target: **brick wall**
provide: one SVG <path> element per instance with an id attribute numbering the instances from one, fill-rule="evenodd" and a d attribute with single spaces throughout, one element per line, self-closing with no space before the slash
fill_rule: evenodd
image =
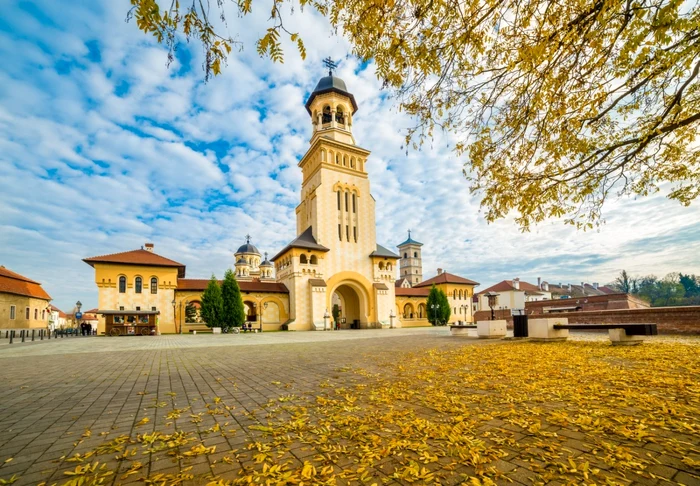
<path id="1" fill-rule="evenodd" d="M 611 324 L 634 323 L 656 323 L 660 334 L 695 334 L 700 335 L 700 306 L 681 306 L 677 307 L 658 307 L 634 309 L 625 309 L 590 311 L 561 312 L 546 314 L 528 314 L 530 318 L 536 318 L 544 315 L 548 316 L 568 318 L 569 324 Z M 513 326 L 509 310 L 496 311 L 496 318 L 508 320 L 509 327 Z M 476 320 L 490 320 L 490 311 L 478 311 L 475 316 Z"/>

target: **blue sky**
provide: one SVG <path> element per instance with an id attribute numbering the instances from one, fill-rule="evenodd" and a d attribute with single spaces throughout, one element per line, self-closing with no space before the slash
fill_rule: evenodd
<path id="1" fill-rule="evenodd" d="M 584 233 L 552 220 L 538 226 L 529 234 L 521 234 L 510 218 L 488 226 L 479 212 L 479 197 L 469 195 L 460 160 L 450 152 L 451 137 L 439 135 L 429 147 L 406 154 L 402 146 L 404 129 L 412 125 L 375 77 L 372 64 L 362 65 L 346 55 L 351 50 L 343 39 L 332 35 L 324 19 L 308 11 L 289 18 L 287 25 L 302 32 L 309 53 L 306 62 L 288 45 L 284 65 L 258 58 L 253 43 L 266 29 L 266 12 L 259 12 L 242 22 L 230 14 L 228 29 L 244 43 L 244 50 L 232 56 L 222 75 L 204 84 L 201 53 L 195 45 L 182 44 L 174 64 L 166 67 L 166 51 L 125 21 L 128 1 L 12 2 L 3 6 L 0 30 L 0 264 L 43 283 L 57 306 L 69 310 L 79 298 L 88 309 L 98 303 L 92 269 L 81 261 L 85 257 L 134 249 L 148 241 L 156 244 L 156 252 L 187 265 L 187 277 L 220 275 L 233 264 L 233 253 L 249 232 L 258 248 L 273 254 L 295 236 L 294 208 L 298 204 L 301 175 L 296 164 L 307 148 L 312 127 L 303 103 L 324 71 L 320 60 L 328 56 L 340 61 L 338 72 L 360 105 L 353 126 L 357 143 L 373 152 L 367 167 L 376 201 L 378 242 L 390 248 L 404 240 L 408 227 L 424 245 L 424 275 L 429 278 L 440 267 L 488 285 L 513 276 L 535 282 L 538 276 L 551 282 L 610 282 L 623 267 L 634 274 L 700 273 L 700 204 L 685 208 L 658 195 L 645 199 L 612 201 L 606 210 L 607 223 L 598 230 Z"/>

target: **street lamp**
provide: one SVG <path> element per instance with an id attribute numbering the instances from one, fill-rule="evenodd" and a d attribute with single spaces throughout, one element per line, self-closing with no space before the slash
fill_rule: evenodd
<path id="1" fill-rule="evenodd" d="M 173 317 L 176 333 L 180 333 L 178 331 L 177 325 L 176 314 L 176 301 L 174 297 L 171 303 L 173 307 Z"/>
<path id="2" fill-rule="evenodd" d="M 392 310 L 391 308 L 389 318 L 390 316 L 390 328 L 393 329 L 395 328 L 394 323 L 394 319 L 396 316 L 394 313 L 393 308 Z"/>
<path id="3" fill-rule="evenodd" d="M 431 306 L 430 306 L 433 310 L 433 318 L 436 324 L 438 323 L 437 320 L 437 311 L 439 311 L 440 307 L 440 305 L 438 304 L 431 304 Z"/>
<path id="4" fill-rule="evenodd" d="M 491 320 L 495 320 L 495 316 L 494 309 L 497 303 L 497 298 L 500 294 L 492 291 L 485 294 L 483 294 L 487 297 L 488 301 L 488 306 L 490 307 L 491 311 Z"/>
<path id="5" fill-rule="evenodd" d="M 75 314 L 76 324 L 79 328 L 80 322 L 81 317 L 82 319 L 82 314 L 80 311 L 82 304 L 80 301 L 77 301 L 76 304 L 77 311 Z"/>

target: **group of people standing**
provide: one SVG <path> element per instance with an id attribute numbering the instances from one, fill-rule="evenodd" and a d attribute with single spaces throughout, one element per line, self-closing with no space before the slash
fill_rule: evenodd
<path id="1" fill-rule="evenodd" d="M 81 335 L 86 336 L 92 335 L 93 333 L 92 325 L 88 323 L 81 323 L 80 326 L 80 331 Z"/>

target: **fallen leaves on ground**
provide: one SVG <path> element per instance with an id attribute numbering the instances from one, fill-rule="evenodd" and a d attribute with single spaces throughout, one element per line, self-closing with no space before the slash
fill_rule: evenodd
<path id="1" fill-rule="evenodd" d="M 453 484 L 488 485 L 515 480 L 532 484 L 622 484 L 660 477 L 649 469 L 673 457 L 673 466 L 700 480 L 700 382 L 700 347 L 692 344 L 651 342 L 638 347 L 622 348 L 596 342 L 537 343 L 511 342 L 494 345 L 464 346 L 457 349 L 418 351 L 362 369 L 345 366 L 335 369 L 343 375 L 322 381 L 313 393 L 280 394 L 256 411 L 238 412 L 217 396 L 205 412 L 191 413 L 186 420 L 179 417 L 191 407 L 173 410 L 155 419 L 156 427 L 165 419 L 189 424 L 187 432 L 139 434 L 135 437 L 121 436 L 74 460 L 108 454 L 133 463 L 121 472 L 130 476 L 142 467 L 134 457 L 162 453 L 183 466 L 178 474 L 153 474 L 140 480 L 148 484 L 177 484 L 193 479 L 186 462 L 207 455 L 215 472 L 218 464 L 230 466 L 227 472 L 203 477 L 213 485 L 246 484 L 384 484 L 392 482 L 407 484 Z M 224 442 L 216 447 L 206 441 L 226 434 L 215 418 L 221 414 L 255 422 L 245 428 L 249 436 L 243 451 L 230 450 Z"/>

